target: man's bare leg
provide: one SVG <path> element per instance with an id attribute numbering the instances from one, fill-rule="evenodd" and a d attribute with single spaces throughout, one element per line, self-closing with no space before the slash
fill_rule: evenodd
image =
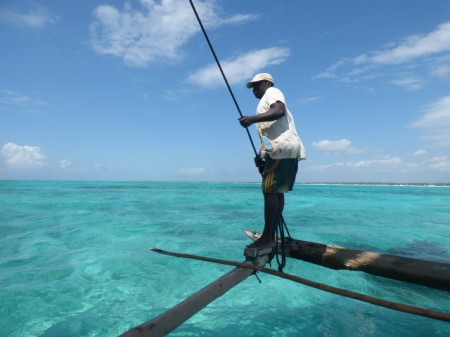
<path id="1" fill-rule="evenodd" d="M 260 238 L 254 243 L 248 246 L 254 248 L 264 248 L 273 244 L 275 244 L 275 235 L 278 223 L 279 223 L 284 207 L 284 193 L 264 193 L 264 211 L 265 223 L 263 232 Z"/>

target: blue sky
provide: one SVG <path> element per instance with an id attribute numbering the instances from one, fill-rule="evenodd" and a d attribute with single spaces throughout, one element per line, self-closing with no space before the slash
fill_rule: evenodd
<path id="1" fill-rule="evenodd" d="M 260 177 L 253 163 L 253 152 L 246 134 L 237 121 L 239 116 L 198 25 L 188 0 L 80 1 L 24 1 L 2 0 L 0 4 L 0 179 L 251 181 L 259 181 Z M 450 2 L 446 0 L 420 1 L 416 0 L 336 1 L 194 0 L 244 116 L 254 114 L 258 102 L 244 84 L 257 72 L 270 72 L 285 95 L 309 157 L 300 164 L 297 182 L 413 182 L 448 183 L 450 175 Z M 259 143 L 256 131 L 251 127 L 252 138 Z"/>

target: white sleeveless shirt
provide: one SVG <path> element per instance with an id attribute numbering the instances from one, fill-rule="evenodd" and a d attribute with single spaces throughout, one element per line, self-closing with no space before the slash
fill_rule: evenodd
<path id="1" fill-rule="evenodd" d="M 261 152 L 261 156 L 264 158 L 267 154 L 273 159 L 280 159 L 297 158 L 298 160 L 302 160 L 306 158 L 306 151 L 296 129 L 293 117 L 288 108 L 283 94 L 279 89 L 272 87 L 268 88 L 258 104 L 256 113 L 259 114 L 267 112 L 272 104 L 278 101 L 284 103 L 286 110 L 285 115 L 277 120 L 268 122 L 259 122 L 256 126 L 259 133 L 262 137 L 268 137 L 272 144 L 273 150 L 269 152 L 265 150 L 264 145 L 262 145 Z"/>

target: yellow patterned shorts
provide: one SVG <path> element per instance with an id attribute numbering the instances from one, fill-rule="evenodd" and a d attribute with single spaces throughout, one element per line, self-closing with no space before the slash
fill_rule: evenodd
<path id="1" fill-rule="evenodd" d="M 262 187 L 263 193 L 285 193 L 292 190 L 295 182 L 296 176 L 298 169 L 298 161 L 296 158 L 292 159 L 283 159 L 275 160 L 267 156 L 265 159 L 265 163 L 263 177 Z"/>

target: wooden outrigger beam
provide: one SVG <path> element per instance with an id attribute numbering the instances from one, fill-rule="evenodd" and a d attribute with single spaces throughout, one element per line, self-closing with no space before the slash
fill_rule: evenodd
<path id="1" fill-rule="evenodd" d="M 284 247 L 279 242 L 278 247 L 279 252 L 283 247 L 285 256 L 311 263 L 336 270 L 344 269 L 354 271 L 361 271 L 370 274 L 425 286 L 447 291 L 450 291 L 450 264 L 436 261 L 424 260 L 360 250 L 294 239 L 290 238 L 285 241 Z M 251 239 L 256 240 L 260 237 L 261 233 L 249 230 L 244 231 Z"/>
<path id="2" fill-rule="evenodd" d="M 136 327 L 121 335 L 120 337 L 154 337 L 165 336 L 183 323 L 203 308 L 254 273 L 254 269 L 236 268 L 231 271 L 189 297 L 171 309 L 163 313 L 159 316 Z M 246 263 L 262 267 L 270 260 L 268 255 L 262 255 L 252 260 L 244 262 Z"/>
<path id="3" fill-rule="evenodd" d="M 450 291 L 450 264 L 446 263 L 416 259 L 347 248 L 342 247 L 311 242 L 292 239 L 284 248 L 286 256 L 305 261 L 325 267 L 337 270 L 342 269 L 357 271 L 362 271 L 370 274 L 412 283 L 443 290 Z"/>

